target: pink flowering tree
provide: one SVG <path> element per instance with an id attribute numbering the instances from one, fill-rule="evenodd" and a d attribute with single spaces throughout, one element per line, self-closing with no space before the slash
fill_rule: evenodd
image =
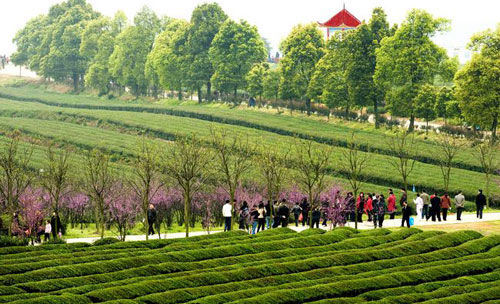
<path id="1" fill-rule="evenodd" d="M 343 190 L 339 185 L 332 185 L 325 191 L 320 194 L 320 199 L 322 203 L 322 212 L 330 222 L 330 229 L 334 228 L 338 226 L 343 226 L 347 223 L 348 214 L 352 211 L 354 211 L 350 209 L 354 206 L 350 206 L 349 199 L 342 194 Z"/>
<path id="2" fill-rule="evenodd" d="M 45 223 L 43 221 L 48 214 L 47 209 L 48 209 L 47 202 L 47 194 L 40 189 L 36 189 L 29 187 L 19 196 L 20 216 L 24 225 L 18 222 L 13 224 L 17 226 L 12 228 L 19 234 L 31 238 L 32 241 L 37 238 L 37 234 L 43 229 Z"/>
<path id="3" fill-rule="evenodd" d="M 113 184 L 110 195 L 105 199 L 106 209 L 108 213 L 108 220 L 117 227 L 119 234 L 120 240 L 124 241 L 128 230 L 134 226 L 135 220 L 141 209 L 138 198 L 134 191 L 121 183 L 118 182 Z"/>
<path id="4" fill-rule="evenodd" d="M 304 198 L 307 198 L 307 194 L 301 191 L 297 185 L 293 185 L 293 186 L 279 193 L 279 200 L 286 199 L 288 204 L 289 204 L 289 207 L 292 207 L 296 202 L 300 203 Z"/>
<path id="5" fill-rule="evenodd" d="M 161 225 L 165 223 L 165 228 L 167 229 L 171 227 L 174 220 L 174 210 L 177 206 L 178 208 L 182 208 L 182 204 L 183 198 L 182 193 L 179 189 L 175 188 L 170 188 L 160 187 L 152 197 L 150 202 L 154 205 L 157 212 L 157 220 L 155 225 L 160 239 L 161 236 Z"/>
<path id="6" fill-rule="evenodd" d="M 70 218 L 73 226 L 76 223 L 80 223 L 80 229 L 83 229 L 83 223 L 86 215 L 90 208 L 90 201 L 87 195 L 80 193 L 70 194 L 66 195 L 63 201 L 65 202 L 65 209 L 67 210 L 69 218 Z"/>

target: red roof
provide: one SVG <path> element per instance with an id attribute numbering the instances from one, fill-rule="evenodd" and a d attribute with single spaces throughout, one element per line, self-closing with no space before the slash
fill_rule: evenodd
<path id="1" fill-rule="evenodd" d="M 324 23 L 319 23 L 321 26 L 326 27 L 356 27 L 360 25 L 361 23 L 357 18 L 344 8 L 338 13 Z"/>

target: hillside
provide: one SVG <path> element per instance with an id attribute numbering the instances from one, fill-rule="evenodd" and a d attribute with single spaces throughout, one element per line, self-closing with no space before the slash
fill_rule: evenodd
<path id="1" fill-rule="evenodd" d="M 389 162 L 393 153 L 388 147 L 388 139 L 394 131 L 385 129 L 375 130 L 369 125 L 358 123 L 349 123 L 337 120 L 328 121 L 299 115 L 279 114 L 275 111 L 240 107 L 233 108 L 220 104 L 202 104 L 163 100 L 159 102 L 109 100 L 87 95 L 75 95 L 52 92 L 38 85 L 21 82 L 6 81 L 0 88 L 0 128 L 5 131 L 21 130 L 27 141 L 34 141 L 38 145 L 45 145 L 50 140 L 59 143 L 61 147 L 70 148 L 77 152 L 74 161 L 78 167 L 80 154 L 89 149 L 98 148 L 112 155 L 116 165 L 125 168 L 135 149 L 140 134 L 145 134 L 149 140 L 157 140 L 162 145 L 180 135 L 186 135 L 193 132 L 208 138 L 211 126 L 216 126 L 249 138 L 251 142 L 264 146 L 277 146 L 284 152 L 291 150 L 297 137 L 312 141 L 319 147 L 333 146 L 333 160 L 330 166 L 330 178 L 346 184 L 345 175 L 337 164 L 352 132 L 356 132 L 356 138 L 360 144 L 360 149 L 369 154 L 369 165 L 363 178 L 366 182 L 362 190 L 386 192 L 388 187 L 395 188 L 402 186 L 402 179 Z M 442 179 L 436 153 L 437 145 L 431 140 L 419 135 L 416 146 L 417 153 L 415 169 L 409 179 L 409 184 L 419 189 L 442 191 Z M 454 192 L 461 189 L 470 199 L 484 183 L 479 163 L 472 155 L 472 149 L 468 148 L 457 155 L 453 165 L 450 188 Z M 35 153 L 35 166 L 40 166 L 40 156 Z M 500 188 L 495 185 L 492 193 L 500 192 Z M 254 172 L 248 175 L 248 181 L 256 176 Z"/>

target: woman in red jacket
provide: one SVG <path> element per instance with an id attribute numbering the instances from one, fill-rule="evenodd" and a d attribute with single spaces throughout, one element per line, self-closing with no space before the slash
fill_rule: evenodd
<path id="1" fill-rule="evenodd" d="M 392 190 L 393 189 L 390 189 L 390 193 L 388 198 L 387 201 L 387 208 L 388 212 L 390 215 L 390 219 L 394 219 L 395 218 L 396 206 L 396 198 Z"/>
<path id="2" fill-rule="evenodd" d="M 369 192 L 367 195 L 367 199 L 365 205 L 364 211 L 368 216 L 368 221 L 371 222 L 372 220 L 373 203 L 372 196 Z"/>

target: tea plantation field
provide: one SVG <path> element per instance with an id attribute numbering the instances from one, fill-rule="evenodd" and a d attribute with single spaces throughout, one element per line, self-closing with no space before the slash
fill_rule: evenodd
<path id="1" fill-rule="evenodd" d="M 75 167 L 80 167 L 83 153 L 93 148 L 97 148 L 111 154 L 116 169 L 127 175 L 133 169 L 128 165 L 142 133 L 150 141 L 156 141 L 160 145 L 166 145 L 177 136 L 195 133 L 208 142 L 211 126 L 236 133 L 263 148 L 275 146 L 285 153 L 289 153 L 296 142 L 296 137 L 311 141 L 319 148 L 332 148 L 333 153 L 328 178 L 346 184 L 346 173 L 341 170 L 338 164 L 350 135 L 354 130 L 362 153 L 369 153 L 369 164 L 363 175 L 364 182 L 362 191 L 386 193 L 388 188 L 402 187 L 402 179 L 390 163 L 395 159 L 394 154 L 387 146 L 392 130 L 375 130 L 368 125 L 338 122 L 330 123 L 297 115 L 282 115 L 249 109 L 232 109 L 228 106 L 217 104 L 199 105 L 193 102 L 164 101 L 160 102 L 108 100 L 88 95 L 76 95 L 55 93 L 38 86 L 22 83 L 0 84 L 0 132 L 0 143 L 6 140 L 1 134 L 19 129 L 27 142 L 35 143 L 33 166 L 37 169 L 43 167 L 44 147 L 50 141 L 56 142 L 62 148 L 70 148 L 75 151 L 73 161 Z M 418 189 L 437 190 L 440 194 L 444 191 L 436 143 L 431 139 L 418 138 L 415 148 L 417 161 L 413 172 L 409 179 L 410 188 L 413 184 Z M 461 189 L 470 201 L 479 188 L 484 188 L 484 178 L 478 160 L 472 156 L 472 149 L 464 148 L 454 160 L 450 186 L 452 194 Z M 256 167 L 245 178 L 253 182 L 258 178 Z M 492 182 L 492 193 L 500 193 L 500 187 Z M 292 162 L 288 167 L 293 168 Z"/>
<path id="2" fill-rule="evenodd" d="M 448 233 L 410 229 L 392 230 L 382 229 L 358 232 L 350 228 L 338 228 L 328 232 L 321 230 L 308 230 L 297 233 L 285 227 L 266 231 L 253 236 L 238 231 L 183 239 L 123 242 L 104 245 L 74 244 L 0 248 L 0 303 L 365 303 L 497 303 L 500 298 L 500 235 L 485 236 L 473 231 L 461 231 Z"/>

